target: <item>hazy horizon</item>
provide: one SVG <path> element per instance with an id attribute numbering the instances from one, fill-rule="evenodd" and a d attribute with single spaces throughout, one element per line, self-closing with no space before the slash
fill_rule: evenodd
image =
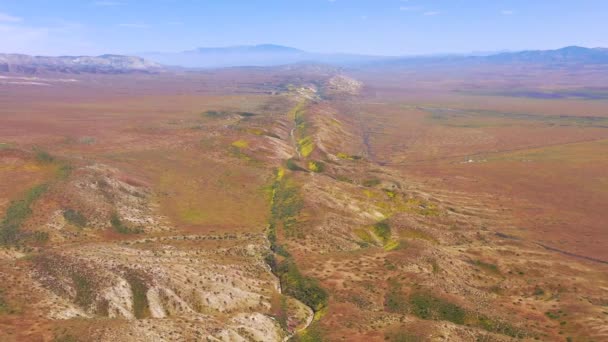
<path id="1" fill-rule="evenodd" d="M 144 3 L 127 0 L 83 2 L 72 0 L 49 3 L 31 0 L 0 4 L 0 32 L 4 37 L 0 50 L 6 53 L 20 53 L 40 55 L 64 55 L 137 54 L 147 52 L 179 52 L 204 47 L 217 47 L 268 44 L 288 46 L 315 53 L 343 53 L 390 56 L 426 55 L 556 49 L 567 46 L 608 47 L 608 39 L 602 30 L 608 11 L 608 3 L 596 0 L 578 1 L 537 1 L 533 3 L 519 0 L 503 1 L 499 3 L 468 0 L 458 3 L 442 0 L 388 0 L 377 2 L 362 0 L 315 0 L 303 2 L 289 2 L 274 0 L 253 3 L 241 0 L 217 2 L 155 0 Z"/>

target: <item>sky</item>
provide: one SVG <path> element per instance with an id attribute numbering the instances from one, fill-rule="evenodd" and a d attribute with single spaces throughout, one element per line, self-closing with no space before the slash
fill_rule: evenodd
<path id="1" fill-rule="evenodd" d="M 146 52 L 177 52 L 196 48 L 270 43 L 294 47 L 313 52 L 334 52 L 379 55 L 417 55 L 535 49 L 550 49 L 573 45 L 592 47 L 608 47 L 608 0 L 89 0 L 0 0 L 0 52 L 45 55 L 96 55 L 108 53 L 131 54 Z"/>

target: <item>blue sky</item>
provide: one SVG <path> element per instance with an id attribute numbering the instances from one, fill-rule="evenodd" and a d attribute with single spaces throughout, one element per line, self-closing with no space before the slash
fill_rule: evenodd
<path id="1" fill-rule="evenodd" d="M 271 43 L 291 46 L 314 52 L 343 52 L 386 55 L 405 55 L 529 49 L 546 49 L 574 45 L 608 47 L 608 1 L 600 0 L 145 0 L 0 0 L 0 52 L 59 55 L 64 54 L 94 54 L 111 53 L 132 54 L 149 51 L 179 51 L 202 47 Z"/>

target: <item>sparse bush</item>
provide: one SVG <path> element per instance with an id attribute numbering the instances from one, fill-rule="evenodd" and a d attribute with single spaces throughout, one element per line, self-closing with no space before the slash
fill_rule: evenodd
<path id="1" fill-rule="evenodd" d="M 286 166 L 289 170 L 294 171 L 306 171 L 305 169 L 301 167 L 295 162 L 293 158 L 291 158 L 286 161 Z"/>
<path id="2" fill-rule="evenodd" d="M 32 233 L 32 240 L 38 243 L 44 243 L 48 241 L 49 239 L 49 233 L 47 232 L 40 231 L 36 231 Z"/>
<path id="3" fill-rule="evenodd" d="M 403 294 L 401 285 L 394 279 L 390 279 L 388 283 L 388 290 L 385 296 L 384 306 L 386 311 L 396 313 L 404 314 L 408 313 L 408 301 L 407 297 Z"/>
<path id="4" fill-rule="evenodd" d="M 449 321 L 460 325 L 464 324 L 466 314 L 465 310 L 457 305 L 435 296 L 429 293 L 415 292 L 410 297 L 409 303 L 410 302 L 412 314 L 422 319 L 443 320 Z"/>
<path id="5" fill-rule="evenodd" d="M 95 297 L 93 289 L 93 285 L 89 279 L 85 275 L 77 273 L 73 273 L 71 276 L 76 292 L 74 302 L 82 307 L 87 308 L 91 306 L 93 302 Z"/>
<path id="6" fill-rule="evenodd" d="M 115 213 L 113 213 L 110 219 L 110 222 L 115 232 L 122 234 L 138 234 L 143 233 L 143 229 L 139 228 L 132 228 L 127 226 L 121 221 L 119 216 Z"/>
<path id="7" fill-rule="evenodd" d="M 313 172 L 318 173 L 320 173 L 324 171 L 325 169 L 325 164 L 319 161 L 309 161 L 308 165 L 308 169 Z"/>
<path id="8" fill-rule="evenodd" d="M 218 118 L 223 117 L 227 115 L 227 112 L 223 111 L 219 111 L 211 110 L 209 111 L 203 112 L 202 115 L 207 117 L 214 118 Z"/>
<path id="9" fill-rule="evenodd" d="M 67 179 L 70 175 L 73 169 L 71 165 L 67 164 L 61 164 L 57 170 L 56 173 L 58 178 L 61 179 Z"/>
<path id="10" fill-rule="evenodd" d="M 63 212 L 63 216 L 67 222 L 80 228 L 86 227 L 87 223 L 87 219 L 79 212 L 73 209 L 68 209 Z"/>
<path id="11" fill-rule="evenodd" d="M 367 179 L 362 182 L 362 185 L 366 187 L 373 187 L 378 185 L 381 184 L 381 180 L 377 178 L 370 178 L 372 179 Z"/>
<path id="12" fill-rule="evenodd" d="M 373 229 L 374 233 L 381 239 L 383 243 L 385 243 L 389 241 L 391 236 L 391 230 L 390 226 L 386 220 L 383 220 L 374 224 Z"/>
<path id="13" fill-rule="evenodd" d="M 54 157 L 47 152 L 43 150 L 36 149 L 35 152 L 36 152 L 35 156 L 37 161 L 43 163 L 50 163 L 54 161 Z"/>

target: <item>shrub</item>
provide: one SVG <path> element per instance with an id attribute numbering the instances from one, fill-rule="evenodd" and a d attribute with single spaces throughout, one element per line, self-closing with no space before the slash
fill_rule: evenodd
<path id="1" fill-rule="evenodd" d="M 40 231 L 36 231 L 32 233 L 32 238 L 35 242 L 42 243 L 47 242 L 49 239 L 49 233 L 47 232 Z"/>
<path id="2" fill-rule="evenodd" d="M 385 243 L 389 241 L 391 236 L 391 230 L 390 226 L 386 220 L 384 220 L 377 223 L 373 226 L 373 230 L 376 235 L 381 239 L 383 243 Z"/>
<path id="3" fill-rule="evenodd" d="M 52 156 L 47 152 L 43 150 L 37 150 L 39 149 L 36 150 L 36 154 L 35 156 L 37 161 L 43 163 L 50 163 L 54 161 L 54 157 Z"/>
<path id="4" fill-rule="evenodd" d="M 308 165 L 308 169 L 311 171 L 316 173 L 320 173 L 324 171 L 325 169 L 325 164 L 321 162 L 317 161 L 309 161 Z"/>
<path id="5" fill-rule="evenodd" d="M 73 209 L 68 209 L 63 212 L 63 216 L 67 222 L 68 221 L 71 224 L 81 228 L 86 226 L 87 224 L 87 219 L 79 212 Z"/>
<path id="6" fill-rule="evenodd" d="M 117 233 L 124 234 L 138 234 L 143 233 L 143 229 L 139 228 L 132 228 L 127 226 L 121 221 L 119 216 L 115 213 L 113 213 L 111 217 L 110 222 L 113 228 Z"/>
<path id="7" fill-rule="evenodd" d="M 301 167 L 295 162 L 293 158 L 291 158 L 286 161 L 286 166 L 289 170 L 294 171 L 306 171 L 305 169 Z"/>
<path id="8" fill-rule="evenodd" d="M 203 113 L 201 114 L 204 116 L 212 118 L 218 118 L 223 117 L 227 115 L 227 112 L 221 111 L 210 110 Z"/>

